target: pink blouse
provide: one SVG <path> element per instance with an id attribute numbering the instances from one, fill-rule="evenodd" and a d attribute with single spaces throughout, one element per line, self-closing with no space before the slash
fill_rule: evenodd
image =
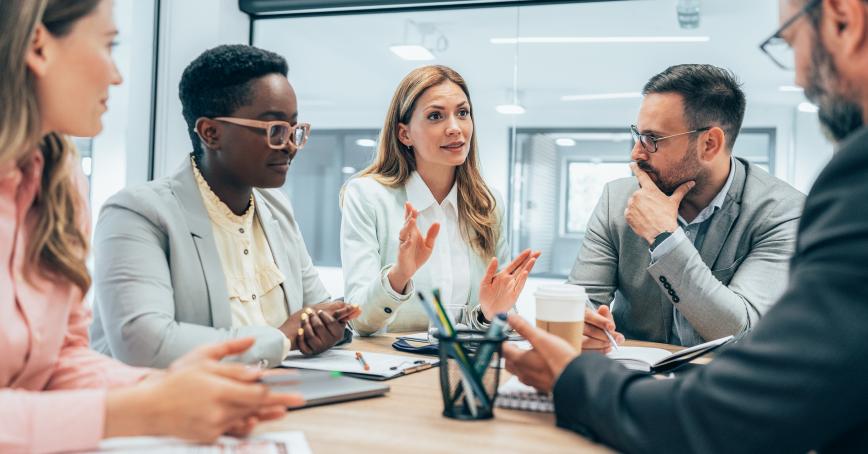
<path id="1" fill-rule="evenodd" d="M 22 167 L 10 162 L 0 167 L 0 298 L 0 452 L 44 452 L 94 448 L 103 436 L 106 389 L 137 382 L 149 370 L 129 367 L 90 350 L 88 346 L 88 329 L 90 314 L 79 289 L 68 282 L 48 279 L 31 272 L 31 281 L 24 278 L 23 269 L 28 241 L 35 221 L 35 212 L 31 209 L 38 193 L 44 162 L 42 152 L 34 152 Z M 86 182 L 77 165 L 69 161 L 82 194 L 86 194 Z M 85 230 L 89 236 L 89 215 L 85 215 Z"/>

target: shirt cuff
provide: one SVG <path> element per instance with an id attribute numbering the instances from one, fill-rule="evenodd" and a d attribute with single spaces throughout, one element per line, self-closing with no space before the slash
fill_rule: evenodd
<path id="1" fill-rule="evenodd" d="M 680 227 L 667 238 L 651 251 L 651 264 L 653 264 L 673 250 L 679 243 L 687 238 L 683 229 Z"/>
<path id="2" fill-rule="evenodd" d="M 403 294 L 395 291 L 388 279 L 388 273 L 394 265 L 386 265 L 381 271 L 381 284 L 387 295 L 396 301 L 403 302 L 410 300 L 415 293 L 415 288 L 412 278 L 408 283 L 405 289 L 406 293 Z"/>

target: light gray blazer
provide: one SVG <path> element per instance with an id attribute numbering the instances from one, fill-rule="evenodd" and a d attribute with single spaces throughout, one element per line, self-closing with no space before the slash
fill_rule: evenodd
<path id="1" fill-rule="evenodd" d="M 94 321 L 90 330 L 91 348 L 136 366 L 167 367 L 171 362 L 200 345 L 241 337 L 256 337 L 256 344 L 236 360 L 254 364 L 265 358 L 272 367 L 282 360 L 284 337 L 278 329 L 266 326 L 233 327 L 228 294 L 220 257 L 213 237 L 212 226 L 193 174 L 191 162 L 186 161 L 177 173 L 139 186 L 125 189 L 110 198 L 102 208 L 95 230 L 95 281 Z M 326 300 L 329 296 L 314 267 L 294 218 L 290 202 L 278 189 L 254 189 L 255 208 L 277 266 L 287 279 L 282 285 L 289 314 Z"/>
<path id="2" fill-rule="evenodd" d="M 347 302 L 358 304 L 362 307 L 362 315 L 349 323 L 360 335 L 369 335 L 383 331 L 393 332 L 424 331 L 428 330 L 428 319 L 414 290 L 423 291 L 430 297 L 430 286 L 416 280 L 412 281 L 406 297 L 396 298 L 384 278 L 396 261 L 399 248 L 398 234 L 404 223 L 404 205 L 408 198 L 406 189 L 402 187 L 393 188 L 385 186 L 370 177 L 356 177 L 347 182 L 343 192 L 341 234 L 341 253 Z M 489 258 L 482 258 L 471 249 L 470 258 L 470 294 L 462 319 L 457 321 L 475 329 L 483 329 L 487 326 L 478 321 L 477 317 L 480 310 L 478 301 L 479 285 L 487 267 Z M 500 230 L 495 252 L 501 269 L 509 263 L 510 255 L 505 221 L 500 221 L 499 226 Z M 499 218 L 503 220 L 503 205 L 498 194 L 492 190 L 495 197 Z"/>
<path id="3" fill-rule="evenodd" d="M 590 220 L 584 241 L 568 282 L 584 286 L 592 303 L 597 305 L 614 303 L 614 318 L 619 331 L 632 339 L 670 343 L 674 304 L 703 339 L 709 340 L 749 330 L 786 289 L 789 261 L 795 249 L 796 230 L 804 204 L 804 195 L 787 184 L 744 160 L 736 158 L 734 179 L 721 209 L 712 216 L 701 250 L 697 251 L 690 241 L 681 241 L 677 247 L 652 265 L 648 243 L 632 231 L 624 217 L 628 199 L 639 188 L 635 177 L 620 179 L 607 184 Z"/>

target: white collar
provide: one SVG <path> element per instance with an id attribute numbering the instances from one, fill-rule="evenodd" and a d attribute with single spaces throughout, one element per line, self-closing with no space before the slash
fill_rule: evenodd
<path id="1" fill-rule="evenodd" d="M 417 171 L 413 171 L 406 183 L 405 188 L 408 200 L 417 211 L 423 211 L 437 203 L 430 189 L 418 173 Z M 447 201 L 449 206 L 457 213 L 457 182 L 456 180 L 440 207 L 447 207 Z"/>

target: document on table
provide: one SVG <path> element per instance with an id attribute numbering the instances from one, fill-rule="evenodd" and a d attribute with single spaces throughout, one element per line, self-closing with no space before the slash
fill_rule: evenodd
<path id="1" fill-rule="evenodd" d="M 650 371 L 651 367 L 659 361 L 671 355 L 669 351 L 657 348 L 645 347 L 619 346 L 617 350 L 612 351 L 606 356 L 624 365 L 627 369 Z"/>
<path id="2" fill-rule="evenodd" d="M 106 439 L 100 443 L 99 449 L 93 453 L 119 452 L 130 453 L 176 454 L 188 453 L 205 454 L 211 453 L 218 454 L 236 453 L 242 454 L 312 454 L 303 432 L 272 432 L 242 439 L 230 437 L 220 437 L 214 444 L 198 444 L 171 437 L 122 437 Z"/>
<path id="3" fill-rule="evenodd" d="M 439 364 L 439 359 L 423 357 L 365 352 L 361 353 L 367 368 L 357 359 L 355 350 L 337 349 L 331 349 L 318 355 L 311 357 L 305 357 L 297 351 L 290 353 L 280 366 L 284 367 L 330 371 L 336 371 L 360 378 L 384 380 L 430 368 Z"/>

